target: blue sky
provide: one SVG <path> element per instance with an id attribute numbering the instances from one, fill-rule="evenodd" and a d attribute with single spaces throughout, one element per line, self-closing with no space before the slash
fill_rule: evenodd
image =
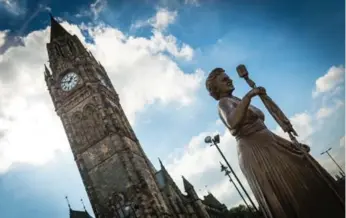
<path id="1" fill-rule="evenodd" d="M 344 163 L 345 110 L 344 106 L 345 36 L 344 1 L 260 1 L 251 0 L 245 1 L 190 0 L 180 1 L 109 1 L 105 0 L 89 1 L 56 1 L 0 0 L 0 215 L 5 218 L 30 217 L 67 217 L 68 211 L 64 196 L 69 195 L 72 207 L 81 210 L 80 198 L 84 198 L 90 212 L 90 207 L 61 124 L 55 113 L 43 80 L 43 64 L 48 61 L 45 47 L 49 34 L 49 11 L 63 23 L 64 27 L 86 41 L 85 44 L 105 67 L 118 91 L 125 110 L 144 149 L 153 163 L 158 168 L 157 157 L 160 157 L 180 187 L 182 174 L 194 184 L 201 197 L 209 190 L 229 206 L 239 203 L 240 199 L 227 181 L 218 171 L 219 156 L 214 150 L 203 143 L 204 136 L 217 132 L 221 134 L 223 149 L 238 171 L 235 143 L 218 120 L 215 101 L 206 92 L 204 83 L 206 75 L 215 67 L 223 67 L 233 79 L 236 87 L 235 95 L 242 97 L 249 89 L 248 85 L 236 75 L 235 69 L 238 64 L 246 64 L 252 79 L 259 85 L 264 86 L 269 94 L 290 118 L 300 134 L 300 139 L 312 146 L 312 153 L 330 172 L 335 173 L 335 166 L 326 158 L 318 154 L 326 148 L 333 147 L 333 153 L 340 163 Z M 267 114 L 267 127 L 280 134 L 274 121 Z M 260 101 L 256 99 L 253 103 L 266 112 Z"/>

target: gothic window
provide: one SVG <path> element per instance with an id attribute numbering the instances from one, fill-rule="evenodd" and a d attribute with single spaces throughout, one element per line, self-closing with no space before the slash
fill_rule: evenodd
<path id="1" fill-rule="evenodd" d="M 104 135 L 105 129 L 101 114 L 91 105 L 88 105 L 84 108 L 83 113 L 86 131 L 88 132 L 87 135 L 87 139 L 89 143 L 90 143 L 94 142 L 98 140 Z"/>
<path id="2" fill-rule="evenodd" d="M 73 40 L 68 40 L 67 44 L 68 44 L 69 49 L 72 54 L 75 54 L 76 50 L 76 49 L 73 42 L 71 41 Z"/>
<path id="3" fill-rule="evenodd" d="M 72 117 L 72 122 L 73 130 L 75 141 L 76 143 L 81 145 L 85 143 L 85 134 L 86 136 L 84 129 L 83 122 L 83 118 L 82 114 L 77 112 Z"/>
<path id="4" fill-rule="evenodd" d="M 54 45 L 55 51 L 55 52 L 57 55 L 58 56 L 63 56 L 63 54 L 59 45 L 57 44 Z"/>
<path id="5" fill-rule="evenodd" d="M 86 129 L 87 133 L 86 137 L 88 142 L 92 142 L 94 138 L 94 130 L 95 126 L 94 121 L 92 115 L 94 108 L 92 106 L 88 106 L 83 110 L 84 124 L 84 128 Z"/>

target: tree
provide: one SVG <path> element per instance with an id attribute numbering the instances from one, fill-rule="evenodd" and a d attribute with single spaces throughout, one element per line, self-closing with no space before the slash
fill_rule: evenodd
<path id="1" fill-rule="evenodd" d="M 262 214 L 258 213 L 259 212 L 254 213 L 253 211 L 255 210 L 250 210 L 249 208 L 244 205 L 240 204 L 239 206 L 231 208 L 229 211 L 229 218 L 259 218 L 263 217 Z"/>

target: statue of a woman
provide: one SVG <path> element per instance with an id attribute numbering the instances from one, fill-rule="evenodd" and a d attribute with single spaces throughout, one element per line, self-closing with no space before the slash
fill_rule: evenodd
<path id="1" fill-rule="evenodd" d="M 318 166 L 319 170 L 313 167 L 304 155 L 302 151 L 289 141 L 271 132 L 264 124 L 264 115 L 262 111 L 250 104 L 252 98 L 267 93 L 263 87 L 254 88 L 241 99 L 232 95 L 234 88 L 232 81 L 221 68 L 216 68 L 209 75 L 206 82 L 206 86 L 210 94 L 215 100 L 219 101 L 218 108 L 221 119 L 230 131 L 237 141 L 238 155 L 240 167 L 248 182 L 261 209 L 267 218 L 325 218 L 329 217 L 338 218 L 344 217 L 345 213 L 343 200 L 335 191 L 335 182 L 329 174 L 315 161 Z M 321 172 L 323 177 L 328 179 L 322 179 Z M 331 181 L 330 185 L 326 180 Z M 306 145 L 304 149 L 309 149 Z"/>

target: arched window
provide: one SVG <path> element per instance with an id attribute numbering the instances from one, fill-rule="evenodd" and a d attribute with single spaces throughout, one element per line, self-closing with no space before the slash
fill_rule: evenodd
<path id="1" fill-rule="evenodd" d="M 63 56 L 62 50 L 61 49 L 59 45 L 57 44 L 54 45 L 54 46 L 57 56 Z"/>
<path id="2" fill-rule="evenodd" d="M 88 105 L 84 108 L 83 113 L 85 125 L 85 129 L 86 128 L 88 133 L 87 135 L 87 139 L 89 143 L 90 143 L 94 142 L 98 140 L 104 135 L 105 129 L 101 114 L 97 111 L 95 107 L 91 105 Z"/>
<path id="3" fill-rule="evenodd" d="M 83 117 L 81 113 L 77 112 L 72 116 L 72 126 L 74 138 L 76 142 L 76 143 L 81 145 L 85 143 L 86 142 L 85 137 L 85 132 L 83 124 Z"/>
<path id="4" fill-rule="evenodd" d="M 68 40 L 67 44 L 68 44 L 69 49 L 73 55 L 74 53 L 75 55 L 76 49 L 76 48 L 73 42 L 71 41 L 73 40 Z"/>
<path id="5" fill-rule="evenodd" d="M 94 108 L 91 106 L 89 105 L 85 107 L 83 111 L 84 122 L 85 122 L 84 126 L 87 132 L 87 133 L 86 137 L 88 142 L 91 143 L 94 139 L 94 132 L 95 126 L 93 118 L 93 114 Z"/>

